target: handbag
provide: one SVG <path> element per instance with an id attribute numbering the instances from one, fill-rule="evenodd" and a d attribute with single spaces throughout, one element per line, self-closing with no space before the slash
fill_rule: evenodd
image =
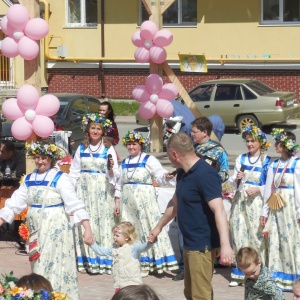
<path id="1" fill-rule="evenodd" d="M 31 262 L 35 261 L 41 256 L 39 246 L 39 241 L 38 243 L 40 233 L 45 205 L 49 189 L 49 184 L 50 186 L 51 182 L 50 180 L 49 182 L 46 188 L 47 188 L 42 205 L 42 208 L 40 214 L 38 226 L 38 229 L 34 231 L 29 234 L 29 240 L 27 246 L 27 252 L 29 256 L 29 261 Z"/>
<path id="2" fill-rule="evenodd" d="M 37 230 L 33 232 L 29 235 L 28 249 L 29 259 L 30 262 L 37 260 L 40 256 L 40 254 L 38 244 L 38 230 Z"/>
<path id="3" fill-rule="evenodd" d="M 284 174 L 287 168 L 289 162 L 287 162 L 282 172 L 278 181 L 277 180 L 278 183 L 276 187 L 275 184 L 275 176 L 278 170 L 279 164 L 278 164 L 273 178 L 272 187 L 272 192 L 270 196 L 267 201 L 268 206 L 273 210 L 279 210 L 285 206 L 287 204 L 285 200 L 282 196 L 279 189 Z"/>
<path id="4" fill-rule="evenodd" d="M 221 163 L 218 160 L 204 154 L 206 152 L 219 146 L 223 148 L 220 144 L 217 144 L 201 152 L 201 153 L 196 151 L 196 155 L 200 158 L 203 158 L 206 162 L 207 163 L 213 167 L 218 173 L 220 170 Z"/>
<path id="5" fill-rule="evenodd" d="M 272 193 L 271 194 L 267 201 L 268 206 L 273 210 L 279 210 L 283 207 L 286 206 L 286 202 L 279 191 L 276 191 Z"/>

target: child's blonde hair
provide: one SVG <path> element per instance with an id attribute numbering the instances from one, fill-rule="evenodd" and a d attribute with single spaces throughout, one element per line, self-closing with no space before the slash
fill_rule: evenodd
<path id="1" fill-rule="evenodd" d="M 252 263 L 259 264 L 260 260 L 257 252 L 254 248 L 250 247 L 242 247 L 242 249 L 241 247 L 237 253 L 236 258 L 236 260 L 237 264 L 240 269 L 244 269 L 249 267 Z"/>
<path id="2" fill-rule="evenodd" d="M 123 234 L 123 236 L 127 237 L 129 238 L 128 243 L 132 245 L 137 238 L 137 234 L 136 234 L 134 225 L 131 224 L 133 223 L 127 222 L 121 222 L 113 227 L 113 232 L 117 232 Z"/>
<path id="3" fill-rule="evenodd" d="M 293 287 L 292 285 L 293 288 L 298 287 L 300 287 L 300 278 L 298 279 L 293 282 Z"/>

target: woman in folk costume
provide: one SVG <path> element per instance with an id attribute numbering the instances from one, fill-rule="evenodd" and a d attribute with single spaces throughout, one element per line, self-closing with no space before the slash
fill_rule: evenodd
<path id="1" fill-rule="evenodd" d="M 82 121 L 83 129 L 86 133 L 85 141 L 78 147 L 71 166 L 69 176 L 73 179 L 77 189 L 77 194 L 78 198 L 83 200 L 90 215 L 91 225 L 96 242 L 106 247 L 110 246 L 112 242 L 112 228 L 115 224 L 114 215 L 114 186 L 118 169 L 116 153 L 113 147 L 106 144 L 102 139 L 111 126 L 111 121 L 102 116 L 97 113 L 93 113 L 85 116 Z M 81 227 L 75 227 L 75 238 L 78 268 L 79 272 L 100 273 L 106 273 L 111 274 L 112 261 L 112 257 L 103 256 L 97 257 L 95 253 L 84 244 Z"/>
<path id="2" fill-rule="evenodd" d="M 116 185 L 115 200 L 116 204 L 115 211 L 116 215 L 121 214 L 121 219 L 133 223 L 141 243 L 146 242 L 150 232 L 155 226 L 161 215 L 157 200 L 155 189 L 153 185 L 154 180 L 161 186 L 167 184 L 174 176 L 170 175 L 161 165 L 159 161 L 153 156 L 149 155 L 144 152 L 145 146 L 145 140 L 141 134 L 136 132 L 128 132 L 122 139 L 123 144 L 127 149 L 130 155 L 122 162 L 119 172 L 120 177 Z M 140 259 L 142 271 L 142 276 L 147 276 L 149 271 L 157 270 L 160 274 L 166 270 L 171 270 L 178 269 L 176 258 L 173 251 L 169 237 L 166 231 L 163 231 L 158 238 L 158 242 L 146 253 L 141 255 Z"/>
<path id="3" fill-rule="evenodd" d="M 300 278 L 300 162 L 299 158 L 295 155 L 299 148 L 296 142 L 295 135 L 291 132 L 277 128 L 272 130 L 271 134 L 275 140 L 275 145 L 276 151 L 281 157 L 273 162 L 270 167 L 268 172 L 264 196 L 264 204 L 262 212 L 261 223 L 265 227 L 264 231 L 268 234 L 269 245 L 268 252 L 269 259 L 268 266 L 278 286 L 285 291 L 292 291 L 292 285 L 294 281 Z"/>
<path id="4" fill-rule="evenodd" d="M 74 214 L 74 223 L 81 223 L 85 230 L 83 235 L 85 243 L 89 245 L 93 242 L 93 238 L 89 221 L 89 216 L 82 201 L 77 198 L 73 184 L 68 175 L 54 168 L 57 159 L 59 159 L 59 148 L 50 140 L 41 140 L 31 144 L 26 144 L 27 154 L 33 157 L 36 167 L 32 174 L 28 174 L 18 190 L 14 192 L 11 198 L 6 201 L 5 206 L 0 212 L 0 226 L 5 222 L 13 222 L 14 214 L 18 214 L 29 205 L 26 222 L 27 226 L 22 226 L 22 238 L 27 239 L 26 228 L 28 227 L 30 235 L 29 240 L 29 259 L 31 263 L 32 272 L 36 273 L 43 276 L 51 282 L 54 291 L 60 291 L 67 294 L 69 298 L 73 300 L 79 299 L 75 254 L 72 229 L 69 219 L 69 214 Z"/>
<path id="5" fill-rule="evenodd" d="M 229 179 L 233 186 L 237 189 L 231 209 L 230 221 L 230 230 L 233 248 L 236 254 L 241 247 L 248 246 L 255 248 L 260 255 L 260 259 L 264 264 L 266 263 L 265 250 L 266 246 L 262 230 L 263 228 L 260 224 L 259 220 L 263 203 L 264 190 L 268 168 L 272 159 L 263 152 L 270 146 L 265 133 L 259 128 L 255 126 L 248 126 L 243 130 L 242 135 L 248 149 L 248 152 L 237 157 L 233 175 Z M 232 281 L 228 284 L 232 287 L 236 286 L 244 280 L 244 275 L 240 269 L 233 267 L 231 275 Z"/>

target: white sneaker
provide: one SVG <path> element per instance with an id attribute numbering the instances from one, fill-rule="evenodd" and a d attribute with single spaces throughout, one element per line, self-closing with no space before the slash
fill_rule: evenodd
<path id="1" fill-rule="evenodd" d="M 143 278 L 148 276 L 149 274 L 149 270 L 142 270 L 141 273 L 141 277 L 143 277 Z"/>
<path id="2" fill-rule="evenodd" d="M 237 287 L 239 285 L 238 282 L 234 281 L 231 281 L 229 284 L 230 287 Z"/>

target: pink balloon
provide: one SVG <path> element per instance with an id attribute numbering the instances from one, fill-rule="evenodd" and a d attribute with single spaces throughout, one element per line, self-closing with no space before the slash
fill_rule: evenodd
<path id="1" fill-rule="evenodd" d="M 158 115 L 164 118 L 168 118 L 172 116 L 174 112 L 174 107 L 170 101 L 162 100 L 164 99 L 159 99 L 157 103 L 156 104 L 156 111 Z"/>
<path id="2" fill-rule="evenodd" d="M 149 21 L 146 21 L 141 24 L 140 31 L 141 38 L 147 40 L 153 40 L 153 39 L 155 35 L 158 31 L 157 25 L 152 21 L 148 20 Z"/>
<path id="3" fill-rule="evenodd" d="M 141 104 L 138 111 L 139 115 L 144 119 L 150 119 L 155 115 L 156 111 L 156 106 L 149 101 L 146 101 Z"/>
<path id="4" fill-rule="evenodd" d="M 37 115 L 35 119 L 32 124 L 33 129 L 36 134 L 37 135 L 44 138 L 49 136 L 53 133 L 54 129 L 54 124 L 52 120 L 48 117 L 47 116 L 43 116 Z"/>
<path id="5" fill-rule="evenodd" d="M 146 79 L 146 88 L 150 95 L 151 94 L 158 94 L 161 92 L 163 85 L 163 81 L 161 77 L 159 75 L 155 74 L 150 74 Z"/>
<path id="6" fill-rule="evenodd" d="M 19 4 L 14 4 L 16 5 L 13 5 L 8 9 L 7 16 L 8 21 L 14 28 L 21 29 L 23 30 L 29 20 L 29 15 L 28 11 L 25 6 L 23 6 Z"/>
<path id="7" fill-rule="evenodd" d="M 7 35 L 11 37 L 12 37 L 13 33 L 15 29 L 15 28 L 12 27 L 9 23 L 7 19 L 7 18 L 6 14 L 2 19 L 0 24 L 1 28 L 2 31 Z"/>
<path id="8" fill-rule="evenodd" d="M 18 55 L 19 55 L 18 47 L 18 43 L 12 38 L 10 37 L 6 37 L 1 43 L 1 51 L 4 56 L 11 58 L 15 57 Z"/>
<path id="9" fill-rule="evenodd" d="M 36 41 L 33 40 L 25 36 L 22 38 L 21 38 L 18 44 L 18 47 L 19 53 L 22 58 L 26 60 L 31 60 L 35 58 L 36 58 L 39 53 L 39 46 Z"/>
<path id="10" fill-rule="evenodd" d="M 49 28 L 48 23 L 44 20 L 40 18 L 36 18 L 29 20 L 26 26 L 24 31 L 26 35 L 27 36 L 31 39 L 36 40 L 40 40 L 44 38 L 48 33 L 49 32 Z"/>
<path id="11" fill-rule="evenodd" d="M 143 42 L 140 36 L 140 31 L 135 31 L 137 32 L 134 32 L 131 38 L 133 44 L 138 47 L 143 47 Z"/>
<path id="12" fill-rule="evenodd" d="M 136 49 L 134 55 L 136 61 L 140 63 L 144 63 L 149 62 L 150 58 L 150 55 L 148 50 L 143 47 L 140 47 Z"/>
<path id="13" fill-rule="evenodd" d="M 133 89 L 132 94 L 133 98 L 137 101 L 140 102 L 144 102 L 149 100 L 150 96 L 150 95 L 147 91 L 145 85 L 138 85 Z"/>
<path id="14" fill-rule="evenodd" d="M 21 108 L 28 110 L 26 109 L 35 109 L 38 103 L 39 99 L 39 94 L 37 90 L 34 86 L 27 84 L 28 85 L 24 85 L 18 90 L 17 94 L 18 104 Z"/>
<path id="15" fill-rule="evenodd" d="M 157 46 L 152 46 L 150 49 L 150 57 L 151 61 L 157 64 L 161 64 L 162 63 L 166 60 L 167 56 L 165 49 Z"/>
<path id="16" fill-rule="evenodd" d="M 167 46 L 171 44 L 173 40 L 173 35 L 170 31 L 166 29 L 162 29 L 157 32 L 153 40 L 153 43 L 161 47 Z"/>
<path id="17" fill-rule="evenodd" d="M 29 138 L 32 133 L 32 125 L 24 118 L 26 117 L 21 117 L 14 121 L 11 128 L 12 135 L 17 139 L 20 140 L 24 140 L 28 138 Z"/>
<path id="18" fill-rule="evenodd" d="M 159 94 L 159 98 L 162 99 L 171 100 L 177 97 L 178 93 L 178 89 L 176 85 L 171 83 L 168 83 L 163 85 L 162 90 Z"/>
<path id="19" fill-rule="evenodd" d="M 14 120 L 24 116 L 23 112 L 22 112 L 17 103 L 17 99 L 15 98 L 10 98 L 6 100 L 5 100 L 2 105 L 2 113 L 5 114 L 3 115 L 9 119 Z"/>
<path id="20" fill-rule="evenodd" d="M 50 94 L 46 94 L 40 98 L 36 107 L 35 111 L 37 115 L 50 116 L 51 116 L 55 115 L 58 111 L 60 107 L 60 103 L 59 99 L 55 96 Z"/>

